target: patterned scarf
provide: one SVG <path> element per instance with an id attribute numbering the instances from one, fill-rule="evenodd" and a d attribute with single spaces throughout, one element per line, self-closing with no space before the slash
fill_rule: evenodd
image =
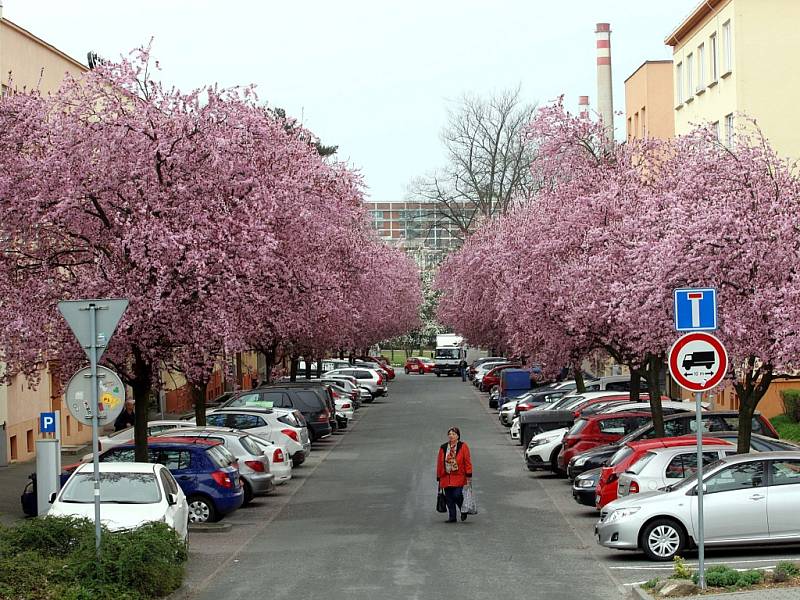
<path id="1" fill-rule="evenodd" d="M 445 460 L 445 469 L 447 473 L 458 471 L 458 465 L 456 459 L 456 454 L 457 446 L 450 446 L 448 443 L 448 451 Z"/>

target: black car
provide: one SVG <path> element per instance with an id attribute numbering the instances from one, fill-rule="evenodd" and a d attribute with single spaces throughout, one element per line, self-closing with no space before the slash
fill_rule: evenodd
<path id="1" fill-rule="evenodd" d="M 284 381 L 274 384 L 270 384 L 261 386 L 265 388 L 277 387 L 286 388 L 296 388 L 313 389 L 318 393 L 325 403 L 330 414 L 329 420 L 333 431 L 335 431 L 339 428 L 340 422 L 335 416 L 336 411 L 335 406 L 335 402 L 332 390 L 332 384 L 318 379 L 299 379 L 294 382 L 288 382 Z"/>
<path id="2" fill-rule="evenodd" d="M 578 455 L 572 458 L 567 468 L 567 473 L 570 479 L 574 479 L 579 474 L 592 469 L 604 466 L 620 447 L 629 442 L 644 439 L 651 439 L 656 437 L 654 425 L 649 423 L 612 444 L 598 447 Z M 702 413 L 703 422 L 709 422 L 708 431 L 713 434 L 736 431 L 738 427 L 738 421 L 739 415 L 737 411 L 715 411 Z M 694 413 L 682 413 L 664 417 L 665 437 L 677 437 L 694 433 L 692 425 L 696 417 Z M 752 432 L 768 438 L 778 439 L 778 435 L 767 419 L 756 412 L 752 421 Z"/>
<path id="3" fill-rule="evenodd" d="M 223 404 L 222 408 L 238 408 L 261 404 L 278 408 L 293 408 L 302 413 L 306 421 L 309 432 L 309 437 L 312 442 L 331 435 L 333 431 L 330 420 L 334 418 L 327 405 L 325 398 L 326 393 L 320 388 L 286 385 L 282 384 L 268 387 L 262 387 L 238 393 Z"/>
<path id="4" fill-rule="evenodd" d="M 594 508 L 596 505 L 596 489 L 602 468 L 596 468 L 578 475 L 573 482 L 572 493 L 574 499 L 580 504 Z"/>

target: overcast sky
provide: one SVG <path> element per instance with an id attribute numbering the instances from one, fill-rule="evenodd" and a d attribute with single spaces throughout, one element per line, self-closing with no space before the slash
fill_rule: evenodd
<path id="1" fill-rule="evenodd" d="M 615 110 L 624 111 L 624 81 L 644 60 L 671 58 L 663 40 L 697 4 L 698 0 L 645 1 L 639 0 L 406 0 L 398 3 L 381 0 L 232 0 L 213 2 L 202 0 L 72 0 L 2 0 L 4 16 L 84 63 L 88 49 L 114 59 L 154 38 L 153 53 L 162 65 L 162 78 L 184 90 L 215 81 L 225 86 L 256 83 L 260 98 L 300 119 L 327 144 L 339 146 L 338 157 L 363 172 L 369 197 L 378 200 L 402 200 L 410 180 L 437 167 L 443 159 L 439 135 L 448 110 L 466 91 L 484 95 L 521 85 L 524 100 L 544 104 L 564 93 L 567 106 L 577 112 L 577 96 L 589 95 L 593 108 L 596 100 L 595 23 L 611 22 Z M 617 136 L 622 135 L 622 119 L 617 119 Z"/>

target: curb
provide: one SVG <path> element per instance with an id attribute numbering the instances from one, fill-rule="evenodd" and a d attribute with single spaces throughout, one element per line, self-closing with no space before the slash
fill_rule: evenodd
<path id="1" fill-rule="evenodd" d="M 653 597 L 642 589 L 640 586 L 636 585 L 631 588 L 630 592 L 630 596 L 635 600 L 653 600 Z"/>
<path id="2" fill-rule="evenodd" d="M 232 528 L 232 524 L 223 522 L 221 523 L 201 523 L 189 524 L 188 530 L 192 532 L 203 533 L 209 533 L 211 534 L 227 532 Z"/>

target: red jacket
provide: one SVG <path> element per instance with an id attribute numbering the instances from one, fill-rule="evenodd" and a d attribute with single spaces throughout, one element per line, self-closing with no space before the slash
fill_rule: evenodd
<path id="1" fill-rule="evenodd" d="M 437 479 L 440 488 L 451 487 L 462 487 L 466 485 L 467 479 L 472 477 L 472 466 L 470 452 L 469 448 L 466 443 L 459 441 L 456 447 L 456 462 L 458 466 L 458 470 L 451 473 L 446 473 L 445 466 L 445 460 L 448 443 L 443 444 L 439 450 L 437 462 Z"/>

